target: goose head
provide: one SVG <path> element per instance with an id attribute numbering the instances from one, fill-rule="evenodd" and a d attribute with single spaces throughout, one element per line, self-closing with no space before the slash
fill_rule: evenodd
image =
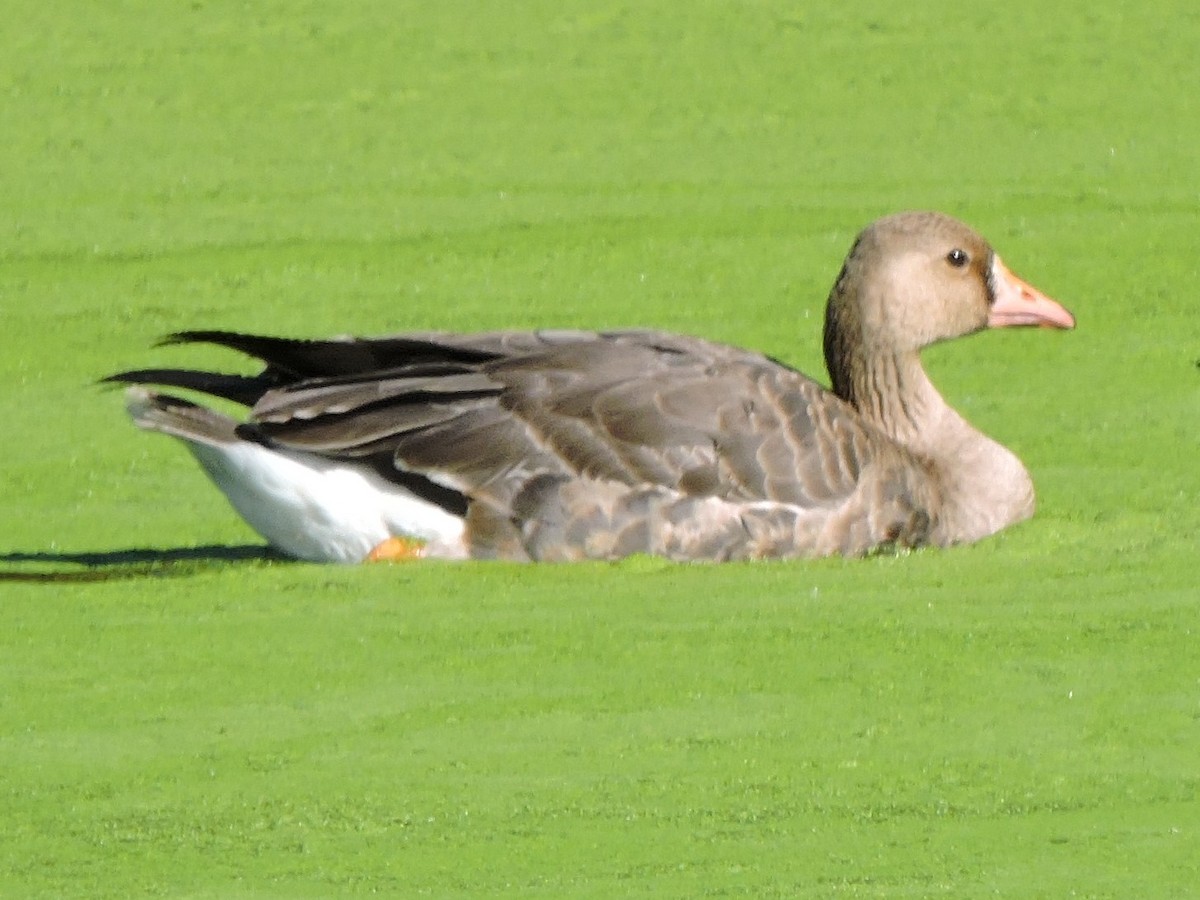
<path id="1" fill-rule="evenodd" d="M 993 327 L 1034 326 L 1073 329 L 1076 320 L 1065 308 L 1012 273 L 981 235 L 954 218 L 935 212 L 904 212 L 876 220 L 857 236 L 828 300 L 825 328 L 825 355 L 836 393 L 849 400 L 848 369 L 878 358 L 914 357 L 926 346 Z"/>

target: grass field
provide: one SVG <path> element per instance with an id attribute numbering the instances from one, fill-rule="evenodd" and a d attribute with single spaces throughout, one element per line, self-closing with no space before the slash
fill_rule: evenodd
<path id="1" fill-rule="evenodd" d="M 12 0 L 0 32 L 0 674 L 0 896 L 320 897 L 374 893 L 388 896 L 1177 898 L 1200 892 L 1200 319 L 1200 190 L 1199 9 L 1187 2 L 954 4 L 616 3 L 70 3 Z M 177 444 L 136 433 L 99 377 L 124 367 L 232 362 L 221 350 L 149 347 L 172 329 L 222 327 L 309 336 L 435 328 L 654 325 L 761 348 L 819 375 L 822 302 L 856 230 L 875 216 L 911 206 L 943 209 L 978 226 L 1015 270 L 1077 313 L 1077 332 L 991 334 L 931 350 L 926 363 L 949 400 L 1024 458 L 1040 488 L 1037 518 L 976 547 L 855 561 L 715 566 L 637 559 L 614 565 L 326 567 L 271 560 Z"/>

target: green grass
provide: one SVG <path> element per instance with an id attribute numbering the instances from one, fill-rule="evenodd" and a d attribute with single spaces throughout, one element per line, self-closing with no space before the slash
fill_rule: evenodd
<path id="1" fill-rule="evenodd" d="M 0 33 L 0 567 L 0 896 L 390 896 L 1191 897 L 1200 883 L 1200 576 L 1200 320 L 1197 316 L 1200 112 L 1194 90 L 1200 12 L 1187 2 L 967 5 L 858 2 L 812 9 L 781 3 L 37 3 L 15 0 Z M 178 445 L 136 433 L 98 377 L 124 367 L 231 362 L 220 350 L 147 346 L 171 329 L 221 326 L 300 335 L 555 325 L 666 327 L 757 347 L 818 373 L 822 301 L 856 230 L 875 216 L 906 207 L 937 207 L 971 221 L 993 240 L 1010 266 L 1078 314 L 1077 332 L 992 334 L 934 349 L 926 361 L 948 398 L 1027 461 L 1040 490 L 1037 518 L 976 547 L 865 560 L 743 566 L 675 565 L 324 567 L 270 561 Z"/>

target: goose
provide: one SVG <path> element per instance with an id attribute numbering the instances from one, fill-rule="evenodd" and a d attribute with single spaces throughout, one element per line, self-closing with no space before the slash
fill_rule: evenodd
<path id="1" fill-rule="evenodd" d="M 1016 455 L 973 427 L 942 398 L 922 367 L 919 353 L 928 345 L 991 328 L 1032 326 L 1071 330 L 1076 320 L 1063 306 L 1014 275 L 982 237 L 949 215 L 909 211 L 878 219 L 858 234 L 828 296 L 823 348 L 831 388 L 762 353 L 692 337 L 650 330 L 578 331 L 415 332 L 377 338 L 291 339 L 213 330 L 181 331 L 162 342 L 216 344 L 261 360 L 265 367 L 254 377 L 180 369 L 126 370 L 103 380 L 126 385 L 127 409 L 137 427 L 179 438 L 246 522 L 277 550 L 303 560 L 351 563 L 369 560 L 478 559 L 565 561 L 649 554 L 680 561 L 812 557 L 975 542 L 1032 516 L 1035 507 L 1032 479 Z M 156 387 L 196 391 L 249 407 L 243 422 Z"/>

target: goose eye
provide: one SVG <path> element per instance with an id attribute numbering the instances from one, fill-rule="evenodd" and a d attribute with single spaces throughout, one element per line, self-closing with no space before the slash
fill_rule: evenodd
<path id="1" fill-rule="evenodd" d="M 967 264 L 969 260 L 968 254 L 960 248 L 955 248 L 948 253 L 946 257 L 947 261 L 953 266 L 957 268 L 961 268 Z"/>

